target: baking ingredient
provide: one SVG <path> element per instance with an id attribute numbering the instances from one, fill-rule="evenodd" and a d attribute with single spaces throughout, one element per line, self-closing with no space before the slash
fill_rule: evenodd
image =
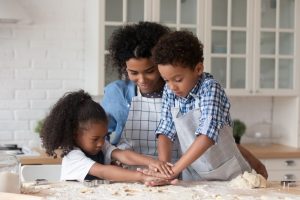
<path id="1" fill-rule="evenodd" d="M 266 188 L 267 186 L 267 181 L 262 175 L 258 174 L 257 174 L 253 169 L 251 173 L 250 173 L 246 171 L 242 174 L 238 176 L 234 179 L 230 181 L 230 186 L 236 188 L 244 189 L 259 188 Z"/>
<path id="2" fill-rule="evenodd" d="M 134 183 L 120 183 L 100 184 L 94 187 L 87 187 L 83 184 L 79 182 L 62 182 L 49 184 L 47 188 L 46 185 L 36 185 L 33 183 L 22 183 L 22 192 L 26 194 L 33 194 L 37 196 L 41 196 L 46 197 L 47 200 L 64 200 L 68 199 L 77 200 L 95 199 L 108 200 L 156 200 L 160 199 L 167 200 L 173 200 L 177 199 L 184 200 L 216 200 L 220 199 L 225 200 L 291 200 L 289 199 L 300 200 L 300 196 L 295 194 L 281 193 L 281 186 L 277 183 L 280 190 L 270 183 L 270 187 L 262 189 L 239 189 L 230 187 L 228 181 L 209 181 L 189 182 L 179 181 L 178 185 L 171 185 L 156 187 L 148 187 L 142 184 Z"/>
<path id="3" fill-rule="evenodd" d="M 16 173 L 11 172 L 7 172 L 3 171 L 5 172 L 0 172 L 0 192 L 18 193 L 20 193 L 20 188 L 19 175 Z"/>

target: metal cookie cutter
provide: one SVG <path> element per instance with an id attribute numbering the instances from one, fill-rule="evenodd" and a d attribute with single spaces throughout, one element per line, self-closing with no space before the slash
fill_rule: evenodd
<path id="1" fill-rule="evenodd" d="M 283 180 L 285 181 L 281 181 L 281 184 L 284 190 L 286 188 L 289 189 L 291 187 L 295 187 L 296 185 L 296 181 L 290 180 Z"/>
<path id="2" fill-rule="evenodd" d="M 281 181 L 281 186 L 282 184 L 283 188 L 286 188 L 286 186 L 288 190 L 290 186 L 291 187 L 295 187 L 296 185 L 295 176 L 292 174 L 286 174 L 283 178 L 285 179 Z"/>
<path id="3" fill-rule="evenodd" d="M 35 185 L 47 185 L 49 183 L 47 179 L 36 179 L 35 181 Z"/>
<path id="4" fill-rule="evenodd" d="M 101 184 L 108 184 L 111 182 L 108 180 L 84 180 L 83 184 L 88 187 L 95 187 Z"/>
<path id="5" fill-rule="evenodd" d="M 104 184 L 110 184 L 110 182 L 111 181 L 102 179 L 100 180 L 96 180 L 97 184 L 97 185 Z"/>

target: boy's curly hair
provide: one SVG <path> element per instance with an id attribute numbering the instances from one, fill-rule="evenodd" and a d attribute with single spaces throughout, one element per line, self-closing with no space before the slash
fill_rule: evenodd
<path id="1" fill-rule="evenodd" d="M 87 93 L 82 90 L 78 90 L 80 91 L 66 93 L 63 97 L 61 97 L 51 110 L 49 114 L 45 119 L 42 128 L 40 136 L 42 140 L 43 145 L 46 149 L 46 153 L 52 156 L 57 157 L 55 150 L 60 148 L 62 151 L 62 157 L 67 154 L 73 149 L 75 145 L 74 140 L 74 135 L 77 133 L 80 123 L 95 122 L 107 122 L 107 117 L 105 112 L 99 104 L 92 100 L 91 96 Z"/>
<path id="2" fill-rule="evenodd" d="M 163 25 L 153 22 L 140 22 L 137 24 L 133 24 L 124 26 L 115 30 L 112 35 L 110 39 L 109 51 L 113 66 L 118 70 L 120 78 L 124 76 L 127 80 L 128 76 L 126 69 L 126 62 L 131 58 L 151 58 L 152 54 L 152 49 L 161 37 L 166 34 L 170 32 L 169 28 Z"/>
<path id="3" fill-rule="evenodd" d="M 199 62 L 203 63 L 204 58 L 203 57 L 203 45 L 193 33 L 188 31 L 175 31 L 171 33 L 162 37 L 153 49 L 152 53 L 155 64 L 160 64 L 164 65 L 169 64 L 176 66 L 188 67 L 194 69 Z"/>

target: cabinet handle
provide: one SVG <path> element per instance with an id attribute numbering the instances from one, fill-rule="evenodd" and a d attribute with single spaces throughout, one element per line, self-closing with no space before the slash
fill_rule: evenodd
<path id="1" fill-rule="evenodd" d="M 283 178 L 285 179 L 283 180 L 294 180 L 294 175 L 292 174 L 287 174 L 286 175 L 285 174 Z"/>
<path id="2" fill-rule="evenodd" d="M 286 165 L 287 166 L 293 166 L 295 164 L 294 160 L 287 160 L 285 161 Z"/>

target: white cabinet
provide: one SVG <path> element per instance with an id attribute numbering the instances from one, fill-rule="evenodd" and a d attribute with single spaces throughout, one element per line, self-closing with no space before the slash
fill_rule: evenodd
<path id="1" fill-rule="evenodd" d="M 87 45 L 87 59 L 86 88 L 91 94 L 101 95 L 106 84 L 118 78 L 118 72 L 111 67 L 107 49 L 110 36 L 115 29 L 127 23 L 135 23 L 139 21 L 155 21 L 166 25 L 175 30 L 187 29 L 195 33 L 204 44 L 205 70 L 210 72 L 218 79 L 229 95 L 259 95 L 282 96 L 297 96 L 298 85 L 300 60 L 299 56 L 300 46 L 299 34 L 300 28 L 300 13 L 295 11 L 300 10 L 300 0 L 101 0 L 89 0 L 87 4 Z"/>
<path id="2" fill-rule="evenodd" d="M 50 165 L 47 164 L 43 165 L 24 165 L 20 166 L 20 180 L 23 182 L 29 182 L 34 181 L 38 179 L 45 179 L 52 182 L 61 180 L 60 179 L 61 167 L 61 165 Z"/>
<path id="3" fill-rule="evenodd" d="M 211 11 L 208 15 L 205 39 L 205 56 L 209 70 L 227 91 L 228 95 L 270 95 L 274 96 L 289 95 L 297 95 L 297 87 L 299 59 L 296 54 L 300 49 L 298 38 L 300 25 L 296 19 L 299 19 L 299 12 L 295 12 L 300 9 L 298 0 L 213 0 L 207 2 L 207 10 Z"/>
<path id="4" fill-rule="evenodd" d="M 299 181 L 300 179 L 300 159 L 298 158 L 290 158 L 288 159 L 265 159 L 261 160 L 265 165 L 267 169 L 269 177 L 268 178 L 269 181 L 280 181 L 284 180 L 291 181 Z"/>
<path id="5" fill-rule="evenodd" d="M 86 85 L 85 89 L 94 95 L 103 95 L 103 89 L 106 84 L 114 80 L 119 79 L 117 71 L 112 68 L 107 49 L 108 49 L 109 38 L 114 30 L 125 24 L 136 23 L 140 21 L 155 21 L 167 25 L 173 30 L 180 30 L 185 29 L 193 32 L 200 38 L 202 39 L 204 34 L 204 4 L 205 0 L 100 0 L 102 1 L 92 0 L 86 2 L 87 4 L 87 25 L 86 29 L 87 39 L 86 43 L 87 47 L 86 61 L 87 69 L 85 74 L 86 78 Z"/>

